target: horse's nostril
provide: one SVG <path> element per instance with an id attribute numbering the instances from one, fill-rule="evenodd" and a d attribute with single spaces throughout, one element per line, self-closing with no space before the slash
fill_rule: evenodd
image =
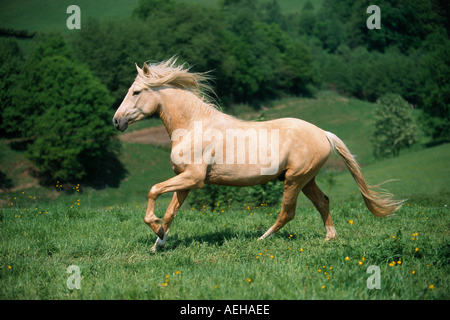
<path id="1" fill-rule="evenodd" d="M 119 122 L 118 121 L 115 117 L 113 120 L 113 124 L 116 126 L 117 126 Z"/>

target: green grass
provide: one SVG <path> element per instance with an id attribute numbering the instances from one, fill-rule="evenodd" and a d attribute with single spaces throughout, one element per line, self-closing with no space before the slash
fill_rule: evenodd
<path id="1" fill-rule="evenodd" d="M 143 207 L 127 206 L 104 210 L 98 210 L 88 206 L 86 198 L 82 196 L 81 205 L 73 208 L 59 204 L 23 207 L 0 210 L 0 299 L 272 299 L 450 299 L 450 257 L 449 234 L 450 220 L 447 208 L 434 208 L 404 207 L 396 216 L 384 219 L 376 218 L 360 203 L 345 204 L 332 209 L 333 218 L 339 237 L 336 241 L 324 242 L 325 231 L 318 213 L 310 208 L 298 208 L 297 216 L 276 235 L 262 242 L 256 241 L 276 220 L 276 208 L 263 208 L 217 213 L 209 211 L 201 212 L 182 207 L 172 226 L 169 239 L 164 250 L 155 254 L 149 253 L 156 237 L 143 222 Z M 66 285 L 69 276 L 66 272 L 69 265 L 78 265 L 81 271 L 81 289 L 69 290 Z M 370 264 L 380 267 L 381 289 L 369 290 L 366 286 Z M 162 216 L 167 204 L 162 204 L 155 209 L 158 216 Z M 393 261 L 402 261 L 394 266 L 388 266 Z M 162 285 L 168 279 L 167 287 Z"/>

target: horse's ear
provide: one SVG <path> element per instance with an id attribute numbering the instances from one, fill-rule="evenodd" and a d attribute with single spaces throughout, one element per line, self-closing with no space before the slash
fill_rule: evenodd
<path id="1" fill-rule="evenodd" d="M 144 65 L 142 69 L 145 75 L 150 75 L 150 71 L 148 66 L 144 61 Z"/>
<path id="2" fill-rule="evenodd" d="M 138 67 L 137 63 L 135 63 L 136 68 L 138 73 L 139 73 L 141 69 Z"/>

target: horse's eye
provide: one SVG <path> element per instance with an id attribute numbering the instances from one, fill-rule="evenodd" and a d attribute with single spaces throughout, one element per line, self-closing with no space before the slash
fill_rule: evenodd
<path id="1" fill-rule="evenodd" d="M 134 91 L 133 94 L 133 96 L 139 95 L 141 91 Z"/>

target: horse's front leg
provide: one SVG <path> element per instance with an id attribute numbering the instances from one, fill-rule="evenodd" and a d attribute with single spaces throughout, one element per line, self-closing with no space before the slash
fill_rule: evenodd
<path id="1" fill-rule="evenodd" d="M 158 184 L 154 185 L 151 189 L 148 195 L 148 206 L 144 220 L 151 228 L 160 239 L 164 241 L 165 231 L 165 227 L 158 224 L 162 221 L 155 215 L 154 211 L 156 200 L 161 194 L 168 192 L 183 191 L 197 188 L 201 188 L 204 184 L 204 174 L 201 174 L 201 171 L 186 170 L 186 171 L 177 176 Z"/>
<path id="2" fill-rule="evenodd" d="M 167 210 L 164 217 L 164 221 L 163 225 L 164 235 L 162 240 L 159 236 L 151 250 L 155 253 L 159 248 L 163 248 L 167 239 L 169 231 L 171 224 L 177 213 L 179 209 L 187 197 L 190 190 L 184 190 L 180 191 L 175 192 Z"/>

